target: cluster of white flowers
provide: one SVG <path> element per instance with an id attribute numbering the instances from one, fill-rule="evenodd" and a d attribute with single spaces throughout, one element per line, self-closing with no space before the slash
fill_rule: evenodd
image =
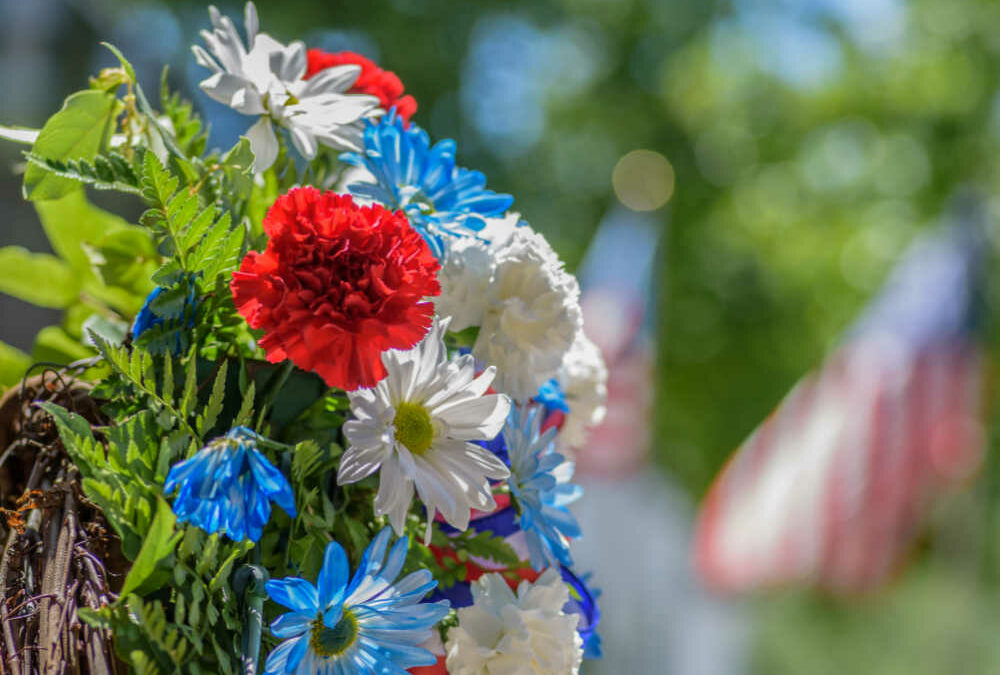
<path id="1" fill-rule="evenodd" d="M 559 449 L 581 448 L 586 441 L 588 429 L 602 422 L 606 413 L 607 385 L 608 372 L 601 351 L 581 330 L 567 353 L 557 376 L 558 381 L 564 393 L 569 409 L 557 439 Z"/>
<path id="2" fill-rule="evenodd" d="M 542 385 L 556 374 L 576 335 L 582 327 L 582 314 L 579 303 L 579 287 L 575 278 L 564 270 L 563 265 L 544 237 L 523 225 L 515 231 L 507 244 L 496 253 L 496 265 L 485 297 L 479 334 L 472 353 L 481 360 L 498 368 L 497 386 L 522 402 L 534 396 Z"/>
<path id="3" fill-rule="evenodd" d="M 566 613 L 562 610 L 570 598 L 568 588 L 556 570 L 550 568 L 533 583 L 522 581 L 515 595 L 501 575 L 494 573 L 485 575 L 472 585 L 473 605 L 458 610 L 459 624 L 448 631 L 446 666 L 450 675 L 577 675 L 582 659 L 582 640 L 577 630 L 579 615 Z"/>
<path id="4" fill-rule="evenodd" d="M 476 358 L 498 369 L 496 386 L 521 402 L 530 400 L 545 382 L 557 375 L 582 328 L 578 282 L 564 268 L 563 264 L 544 237 L 524 223 L 518 224 L 517 214 L 504 219 L 491 219 L 483 233 L 489 244 L 470 239 L 454 243 L 447 254 L 440 277 L 443 290 L 436 302 L 438 314 L 453 316 L 456 330 L 478 325 L 480 331 L 471 351 Z"/>
<path id="5" fill-rule="evenodd" d="M 365 118 L 382 114 L 378 99 L 373 96 L 346 93 L 360 75 L 360 67 L 352 65 L 329 68 L 307 80 L 303 79 L 307 68 L 306 47 L 300 40 L 284 45 L 265 33 L 260 32 L 257 12 L 253 3 L 247 3 L 245 13 L 246 45 L 231 20 L 210 6 L 210 13 L 213 30 L 200 33 L 208 49 L 192 46 L 197 63 L 212 71 L 212 75 L 200 83 L 201 89 L 212 98 L 243 114 L 260 117 L 246 134 L 255 157 L 255 171 L 259 173 L 270 167 L 278 156 L 279 146 L 273 124 L 287 128 L 296 149 L 307 159 L 315 158 L 319 143 L 338 150 L 360 150 Z"/>

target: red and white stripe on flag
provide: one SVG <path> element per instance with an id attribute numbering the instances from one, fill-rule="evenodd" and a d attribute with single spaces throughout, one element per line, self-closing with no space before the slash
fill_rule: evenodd
<path id="1" fill-rule="evenodd" d="M 717 478 L 703 503 L 695 536 L 695 563 L 700 576 L 715 589 L 737 592 L 784 585 L 810 585 L 838 593 L 854 593 L 872 589 L 888 578 L 902 561 L 930 498 L 969 475 L 979 466 L 983 451 L 981 352 L 969 340 L 944 340 L 912 351 L 901 341 L 869 334 L 848 341 L 819 372 L 803 379 L 734 454 Z"/>

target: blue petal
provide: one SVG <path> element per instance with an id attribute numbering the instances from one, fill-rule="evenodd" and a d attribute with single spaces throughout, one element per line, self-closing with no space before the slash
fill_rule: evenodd
<path id="1" fill-rule="evenodd" d="M 343 547 L 338 542 L 330 542 L 325 549 L 324 559 L 318 581 L 319 606 L 325 611 L 333 605 L 340 606 L 343 601 L 350 574 L 349 563 Z"/>
<path id="2" fill-rule="evenodd" d="M 268 461 L 266 457 L 255 448 L 248 450 L 248 459 L 251 470 L 261 490 L 292 517 L 296 517 L 296 511 L 294 497 L 291 486 L 288 481 L 278 469 Z"/>
<path id="3" fill-rule="evenodd" d="M 272 632 L 276 637 L 283 638 L 288 638 L 300 635 L 304 633 L 310 629 L 311 622 L 315 620 L 315 617 L 295 612 L 280 615 L 276 620 L 271 623 L 270 628 Z"/>
<path id="4" fill-rule="evenodd" d="M 297 644 L 301 642 L 309 643 L 307 638 L 302 637 L 286 640 L 280 644 L 268 654 L 265 665 L 264 675 L 281 675 L 286 672 L 286 666 L 290 652 L 294 649 Z"/>
<path id="5" fill-rule="evenodd" d="M 293 673 L 299 665 L 309 648 L 310 640 L 304 635 L 299 638 L 289 653 L 285 667 L 285 674 Z"/>
<path id="6" fill-rule="evenodd" d="M 271 599 L 285 607 L 297 612 L 316 615 L 319 611 L 317 590 L 314 585 L 303 579 L 295 577 L 290 577 L 285 579 L 269 580 L 265 585 L 266 592 Z"/>
<path id="7" fill-rule="evenodd" d="M 375 574 L 381 569 L 385 554 L 385 550 L 391 533 L 391 528 L 385 527 L 376 536 L 365 550 L 360 564 L 345 595 L 350 597 L 366 578 Z"/>

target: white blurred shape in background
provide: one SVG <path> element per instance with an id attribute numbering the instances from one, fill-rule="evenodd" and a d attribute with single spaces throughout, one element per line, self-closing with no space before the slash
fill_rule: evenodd
<path id="1" fill-rule="evenodd" d="M 738 606 L 711 597 L 698 584 L 690 563 L 693 509 L 688 497 L 648 463 L 650 420 L 654 398 L 654 351 L 651 337 L 655 323 L 652 278 L 661 219 L 617 208 L 603 220 L 579 271 L 587 334 L 601 349 L 609 367 L 608 412 L 605 421 L 594 430 L 577 456 L 578 479 L 587 493 L 574 510 L 586 534 L 573 549 L 580 571 L 594 571 L 594 584 L 602 589 L 600 630 L 605 652 L 604 660 L 584 663 L 583 675 L 680 673 L 705 675 L 746 673 L 749 629 L 746 613 Z"/>

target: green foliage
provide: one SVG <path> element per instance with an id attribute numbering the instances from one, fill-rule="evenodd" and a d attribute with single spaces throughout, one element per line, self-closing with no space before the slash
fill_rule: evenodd
<path id="1" fill-rule="evenodd" d="M 152 273 L 159 260 L 159 255 L 149 232 L 142 228 L 131 226 L 121 229 L 111 230 L 91 243 L 81 244 L 88 257 L 92 268 L 104 286 L 119 288 L 131 292 L 137 297 L 145 297 L 150 290 Z"/>
<path id="2" fill-rule="evenodd" d="M 78 295 L 73 306 L 85 305 L 90 313 L 95 311 L 129 316 L 137 311 L 151 286 L 148 275 L 158 256 L 149 233 L 117 216 L 90 203 L 82 189 L 76 189 L 59 198 L 35 203 L 37 213 L 51 245 L 58 256 L 69 265 Z M 131 258 L 126 260 L 125 247 L 131 247 Z"/>
<path id="3" fill-rule="evenodd" d="M 5 343 L 0 342 L 0 391 L 19 382 L 28 368 L 31 364 L 31 360 L 29 356 L 21 351 Z"/>
<path id="4" fill-rule="evenodd" d="M 151 230 L 166 250 L 169 259 L 154 274 L 154 279 L 162 285 L 175 285 L 180 278 L 201 278 L 211 285 L 218 276 L 235 268 L 242 252 L 244 229 L 230 226 L 230 214 L 211 204 L 206 206 L 201 203 L 197 191 L 180 185 L 180 180 L 152 153 L 146 151 L 144 155 L 141 194 L 150 207 L 140 218 L 140 222 Z"/>
<path id="5" fill-rule="evenodd" d="M 116 347 L 95 336 L 100 351 L 114 371 L 103 387 L 106 394 L 133 400 L 133 406 L 116 408 L 121 415 L 116 424 L 95 434 L 86 420 L 54 404 L 40 404 L 54 417 L 64 444 L 82 474 L 86 497 L 99 506 L 121 539 L 123 554 L 134 562 L 123 584 L 120 601 L 85 619 L 111 626 L 119 652 L 137 673 L 236 673 L 236 649 L 243 624 L 228 582 L 234 565 L 252 549 L 252 541 L 231 542 L 216 535 L 208 535 L 196 528 L 179 528 L 173 513 L 163 496 L 163 484 L 170 466 L 203 445 L 200 436 L 212 429 L 223 407 L 228 368 L 224 363 L 209 382 L 206 404 L 199 403 L 196 361 L 190 357 L 182 372 L 175 372 L 172 358 L 155 359 L 146 351 Z"/>
<path id="6" fill-rule="evenodd" d="M 117 117 L 123 107 L 113 95 L 103 91 L 88 90 L 76 93 L 67 98 L 62 109 L 46 122 L 32 148 L 31 154 L 37 158 L 58 161 L 81 159 L 90 160 L 106 148 Z M 24 193 L 26 198 L 33 201 L 60 198 L 78 186 L 74 181 L 55 174 L 34 162 L 26 171 L 24 179 Z"/>
<path id="7" fill-rule="evenodd" d="M 92 350 L 69 334 L 65 329 L 59 326 L 47 326 L 39 331 L 35 338 L 34 344 L 32 348 L 31 356 L 33 361 L 61 364 L 67 364 L 75 361 L 93 356 Z"/>
<path id="8" fill-rule="evenodd" d="M 167 68 L 164 68 L 161 80 L 160 98 L 163 112 L 174 131 L 177 144 L 187 157 L 193 157 L 199 156 L 204 152 L 208 136 L 200 117 L 194 111 L 191 103 L 182 99 L 177 92 L 170 93 L 167 83 Z"/>
<path id="9" fill-rule="evenodd" d="M 406 522 L 406 534 L 410 536 L 411 546 L 404 569 L 404 573 L 421 569 L 429 569 L 441 588 L 447 588 L 466 579 L 466 563 L 471 556 L 487 559 L 508 569 L 505 574 L 514 575 L 513 570 L 523 565 L 517 554 L 505 540 L 488 531 L 480 532 L 471 529 L 452 535 L 445 535 L 436 524 L 432 524 L 431 545 L 446 553 L 437 557 L 424 542 L 425 530 L 428 524 L 412 513 Z"/>
<path id="10" fill-rule="evenodd" d="M 126 596 L 143 588 L 144 584 L 149 586 L 159 585 L 163 582 L 155 577 L 158 564 L 172 554 L 183 533 L 173 531 L 176 519 L 170 507 L 164 499 L 158 499 L 154 517 L 120 591 L 121 595 Z"/>
<path id="11" fill-rule="evenodd" d="M 24 155 L 31 165 L 45 171 L 54 176 L 85 184 L 99 190 L 111 190 L 138 195 L 140 194 L 138 173 L 127 158 L 115 152 L 109 152 L 95 156 L 92 160 L 80 159 L 60 160 L 38 155 L 33 152 L 29 152 Z"/>
<path id="12" fill-rule="evenodd" d="M 78 285 L 70 267 L 56 257 L 46 254 L 32 253 L 23 248 L 15 246 L 0 248 L 0 292 L 16 296 L 38 305 L 47 307 L 64 308 L 73 303 L 77 295 Z"/>

